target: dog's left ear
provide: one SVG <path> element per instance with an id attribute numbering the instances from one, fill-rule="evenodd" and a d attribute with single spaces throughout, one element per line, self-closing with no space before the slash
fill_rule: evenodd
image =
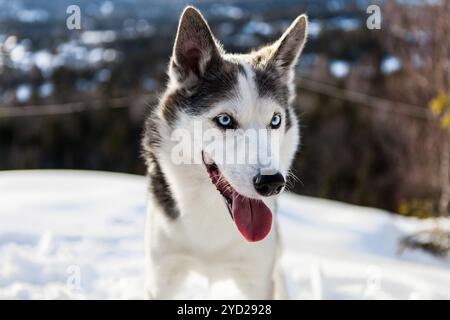
<path id="1" fill-rule="evenodd" d="M 307 35 L 307 16 L 303 14 L 296 18 L 290 26 L 280 38 L 278 41 L 273 44 L 274 48 L 274 52 L 270 59 L 270 63 L 274 63 L 276 67 L 286 69 L 294 67 L 303 48 L 306 41 Z"/>
<path id="2" fill-rule="evenodd" d="M 220 48 L 217 44 L 215 39 L 206 21 L 198 10 L 191 6 L 188 6 L 181 15 L 169 70 L 169 74 L 172 80 L 174 80 L 180 85 L 185 88 L 189 88 L 195 85 L 198 80 L 204 74 L 209 63 L 219 62 L 221 57 Z"/>
<path id="3" fill-rule="evenodd" d="M 282 74 L 291 74 L 295 66 L 306 41 L 307 35 L 307 27 L 308 21 L 307 16 L 303 14 L 296 18 L 290 26 L 278 40 L 271 45 L 260 50 L 257 54 L 257 56 L 265 67 L 273 67 L 278 70 Z"/>

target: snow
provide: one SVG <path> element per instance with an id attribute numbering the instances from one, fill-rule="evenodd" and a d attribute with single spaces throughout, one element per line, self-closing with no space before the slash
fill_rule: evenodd
<path id="1" fill-rule="evenodd" d="M 308 22 L 308 36 L 312 38 L 317 38 L 319 35 L 322 29 L 322 22 L 313 20 Z"/>
<path id="2" fill-rule="evenodd" d="M 380 67 L 383 73 L 388 74 L 390 74 L 399 71 L 401 68 L 401 61 L 397 58 L 392 56 L 388 56 L 381 62 L 381 66 Z"/>
<path id="3" fill-rule="evenodd" d="M 340 60 L 335 60 L 333 61 L 332 61 L 329 67 L 332 75 L 337 78 L 342 78 L 347 76 L 350 70 L 350 66 L 348 62 Z"/>
<path id="4" fill-rule="evenodd" d="M 0 298 L 15 299 L 121 299 L 144 298 L 144 257 L 143 248 L 146 189 L 146 178 L 132 175 L 86 171 L 4 171 L 0 173 Z M 430 222 L 395 216 L 380 210 L 290 194 L 281 196 L 279 212 L 283 244 L 285 249 L 282 259 L 291 299 L 450 299 L 450 264 L 448 260 L 439 259 L 420 251 L 408 251 L 398 255 L 398 242 L 403 235 L 429 227 Z M 211 285 L 200 275 L 192 275 L 182 290 L 191 298 L 214 297 L 219 291 L 233 297 L 232 283 L 225 281 Z M 209 288 L 208 296 L 199 294 Z"/>
<path id="5" fill-rule="evenodd" d="M 27 102 L 31 97 L 32 93 L 32 89 L 31 85 L 27 84 L 22 84 L 18 86 L 16 90 L 16 99 L 20 102 Z"/>

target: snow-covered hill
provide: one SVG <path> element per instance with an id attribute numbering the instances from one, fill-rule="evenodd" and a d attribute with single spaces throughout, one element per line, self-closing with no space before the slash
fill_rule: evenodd
<path id="1" fill-rule="evenodd" d="M 143 242 L 145 213 L 146 181 L 144 177 L 122 174 L 80 171 L 0 171 L 0 298 L 28 299 L 47 298 L 144 298 L 144 273 Z M 285 250 L 283 263 L 292 299 L 380 299 L 439 298 L 450 299 L 450 261 L 440 260 L 422 252 L 407 252 L 397 255 L 399 238 L 405 234 L 426 227 L 426 222 L 397 217 L 383 211 L 324 200 L 286 194 L 281 197 L 279 212 Z M 193 298 L 203 298 L 209 283 L 200 275 L 192 275 L 183 290 Z M 233 284 L 221 283 L 210 285 L 210 292 L 219 285 L 221 292 Z"/>

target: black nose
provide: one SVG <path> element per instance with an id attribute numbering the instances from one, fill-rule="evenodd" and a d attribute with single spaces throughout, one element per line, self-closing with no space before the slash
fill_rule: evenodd
<path id="1" fill-rule="evenodd" d="M 265 196 L 270 196 L 275 195 L 281 192 L 281 191 L 285 185 L 285 179 L 281 173 L 277 172 L 276 174 L 272 175 L 263 175 L 259 174 L 254 177 L 253 182 L 256 190 L 260 195 Z"/>

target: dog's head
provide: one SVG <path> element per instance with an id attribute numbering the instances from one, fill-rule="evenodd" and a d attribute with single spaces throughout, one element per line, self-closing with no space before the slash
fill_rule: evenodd
<path id="1" fill-rule="evenodd" d="M 184 151 L 188 150 L 188 160 L 201 165 L 205 179 L 209 178 L 212 183 L 211 188 L 218 188 L 238 228 L 248 241 L 262 240 L 270 230 L 272 219 L 271 211 L 265 203 L 268 197 L 276 196 L 284 189 L 289 168 L 295 153 L 299 140 L 297 120 L 290 105 L 294 97 L 294 67 L 306 40 L 307 16 L 300 15 L 276 42 L 251 53 L 235 55 L 225 53 L 200 13 L 192 7 L 187 7 L 181 16 L 169 69 L 169 85 L 161 100 L 158 116 L 171 131 L 182 129 Z M 196 134 L 199 129 L 201 133 L 201 138 Z"/>

